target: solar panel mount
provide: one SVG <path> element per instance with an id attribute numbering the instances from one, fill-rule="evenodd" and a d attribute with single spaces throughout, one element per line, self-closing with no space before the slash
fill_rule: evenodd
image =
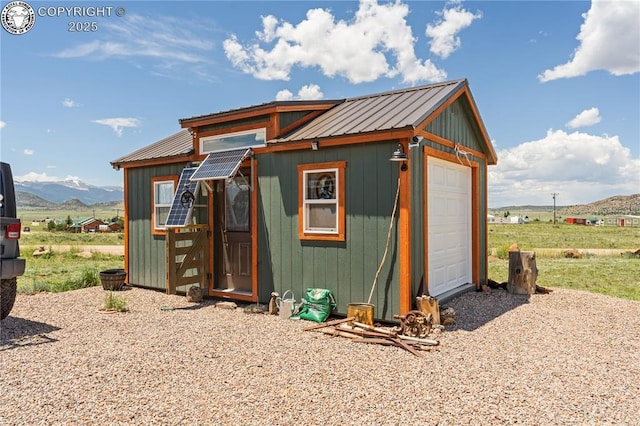
<path id="1" fill-rule="evenodd" d="M 234 150 L 210 153 L 200 165 L 190 179 L 191 181 L 208 180 L 227 179 L 235 175 L 239 169 L 242 162 L 251 154 L 251 148 L 242 148 Z"/>

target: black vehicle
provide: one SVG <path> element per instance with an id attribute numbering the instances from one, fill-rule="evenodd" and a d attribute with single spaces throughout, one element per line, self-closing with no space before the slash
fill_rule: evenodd
<path id="1" fill-rule="evenodd" d="M 10 165 L 0 161 L 0 320 L 6 318 L 14 305 L 17 289 L 17 277 L 24 274 L 25 266 L 25 259 L 20 258 L 19 241 L 21 234 L 21 221 L 17 216 L 14 185 Z"/>

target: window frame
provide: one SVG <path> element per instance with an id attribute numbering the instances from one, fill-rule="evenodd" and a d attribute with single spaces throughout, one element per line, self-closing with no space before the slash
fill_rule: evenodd
<path id="1" fill-rule="evenodd" d="M 298 165 L 298 235 L 300 240 L 335 241 L 345 241 L 345 170 L 347 165 L 347 161 L 330 162 L 305 164 Z M 318 202 L 308 203 L 306 198 L 307 180 L 307 176 L 313 173 L 329 172 L 330 171 L 335 171 L 336 175 L 335 189 L 336 195 L 334 203 L 326 202 Z M 312 230 L 307 226 L 308 218 L 306 213 L 308 205 L 313 205 L 316 204 L 335 204 L 337 217 L 337 230 L 329 232 L 321 230 Z"/>
<path id="2" fill-rule="evenodd" d="M 206 136 L 199 138 L 199 152 L 201 155 L 216 152 L 230 151 L 245 148 L 262 147 L 266 145 L 266 130 L 265 126 L 260 128 L 252 129 L 234 132 L 217 134 L 210 136 Z M 249 143 L 245 145 L 240 144 L 236 145 L 225 145 L 223 141 L 226 138 L 231 138 L 244 136 L 249 135 L 261 135 L 262 137 L 263 143 Z M 205 150 L 205 144 L 210 143 L 215 143 L 220 140 L 221 146 L 216 148 L 214 145 L 213 149 Z"/>
<path id="3" fill-rule="evenodd" d="M 172 183 L 173 187 L 173 194 L 175 195 L 176 188 L 178 183 L 178 175 L 171 175 L 169 176 L 160 176 L 151 178 L 151 229 L 153 235 L 165 235 L 166 231 L 166 226 L 162 227 L 156 226 L 157 213 L 157 208 L 162 207 L 168 207 L 170 210 L 173 200 L 173 196 L 168 205 L 156 203 L 156 188 L 158 184 Z"/>

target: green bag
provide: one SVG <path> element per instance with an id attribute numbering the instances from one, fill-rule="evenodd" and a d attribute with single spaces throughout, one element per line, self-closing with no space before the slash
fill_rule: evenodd
<path id="1" fill-rule="evenodd" d="M 316 322 L 321 323 L 325 321 L 336 307 L 337 305 L 331 290 L 316 288 L 307 289 L 305 297 L 297 315 L 293 317 Z"/>

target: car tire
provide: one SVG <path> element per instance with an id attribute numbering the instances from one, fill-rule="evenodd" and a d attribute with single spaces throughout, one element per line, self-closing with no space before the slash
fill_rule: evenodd
<path id="1" fill-rule="evenodd" d="M 0 320 L 5 319 L 9 314 L 14 304 L 16 296 L 17 290 L 17 280 L 15 277 L 8 279 L 2 279 L 0 282 Z"/>

